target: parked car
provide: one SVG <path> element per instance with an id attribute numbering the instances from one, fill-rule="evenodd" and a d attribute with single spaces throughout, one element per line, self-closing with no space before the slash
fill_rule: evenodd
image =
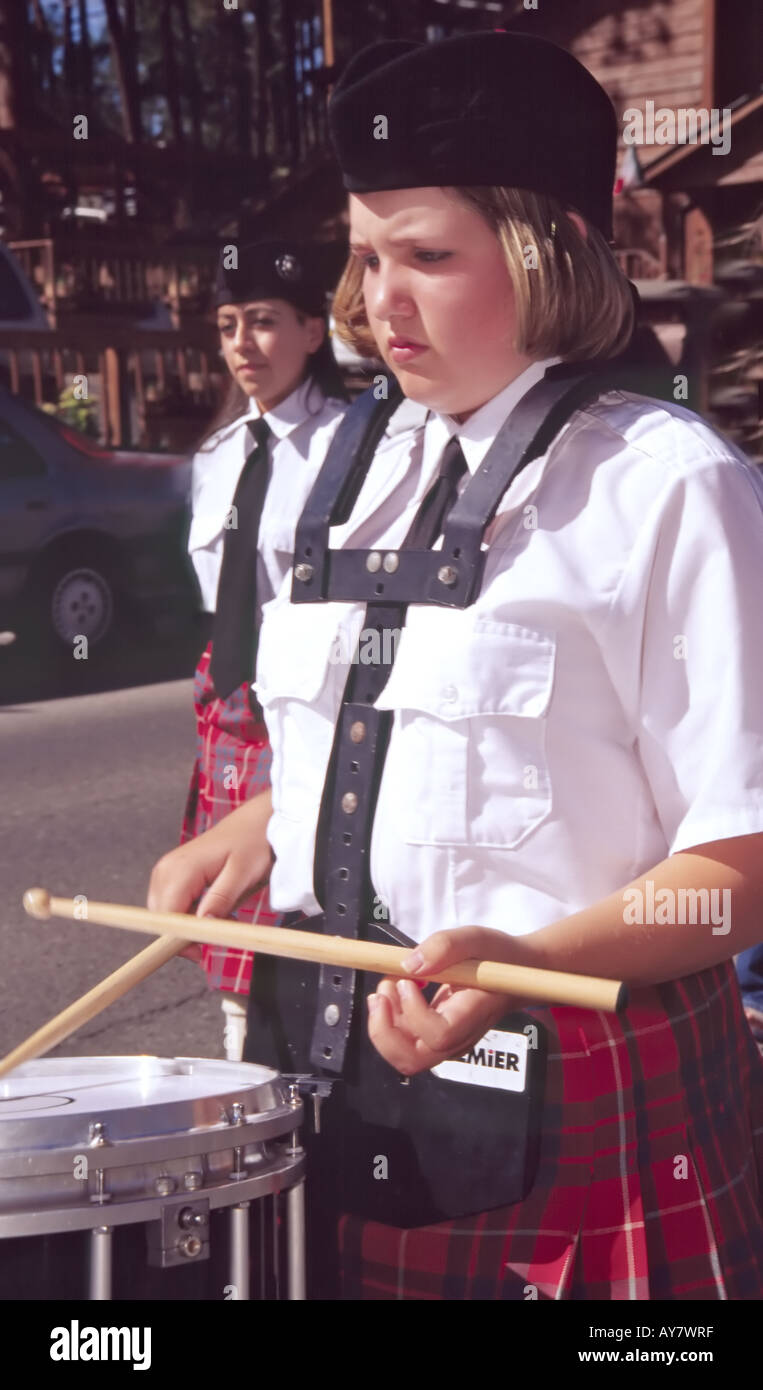
<path id="1" fill-rule="evenodd" d="M 121 618 L 132 616 L 159 632 L 190 622 L 198 603 L 195 580 L 186 550 L 190 511 L 191 461 L 181 457 L 111 451 L 0 388 L 0 627 L 34 635 L 60 648 L 69 647 L 77 636 L 87 636 L 89 648 L 105 643 L 116 631 Z"/>
<path id="2" fill-rule="evenodd" d="M 0 241 L 0 329 L 13 328 L 50 332 L 50 325 L 46 314 L 33 287 L 16 258 L 8 246 Z"/>

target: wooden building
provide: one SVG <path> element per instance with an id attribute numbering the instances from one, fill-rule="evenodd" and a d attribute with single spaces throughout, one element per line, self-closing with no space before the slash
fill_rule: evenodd
<path id="1" fill-rule="evenodd" d="M 383 37 L 437 38 L 481 28 L 504 27 L 548 38 L 567 48 L 587 66 L 608 91 L 620 120 L 621 136 L 615 202 L 615 246 L 621 266 L 639 289 L 646 319 L 652 323 L 674 361 L 689 377 L 692 405 L 710 415 L 758 461 L 763 461 L 761 410 L 763 368 L 763 15 L 752 0 L 574 0 L 539 0 L 537 9 L 524 3 L 484 5 L 432 0 L 416 6 L 417 24 L 404 30 L 392 14 Z M 277 194 L 248 209 L 249 225 L 258 232 L 275 221 L 286 230 L 298 231 L 309 207 L 316 235 L 343 237 L 346 227 L 345 199 L 330 158 L 317 148 L 311 159 L 284 179 Z M 370 36 L 357 34 L 358 12 L 335 0 L 335 48 L 345 56 Z M 676 138 L 681 135 L 681 112 L 685 113 L 685 142 L 667 145 L 650 138 L 649 111 L 674 113 Z M 644 143 L 627 144 L 625 113 L 634 108 L 644 114 Z M 652 121 L 655 135 L 670 135 L 670 121 Z M 716 143 L 701 143 L 704 125 L 690 114 L 708 112 L 704 134 Z M 710 114 L 719 113 L 715 138 Z"/>
<path id="2" fill-rule="evenodd" d="M 539 0 L 482 3 L 464 0 L 280 0 L 278 25 L 267 26 L 268 5 L 253 4 L 257 33 L 251 156 L 206 168 L 202 152 L 189 184 L 190 148 L 133 148 L 114 141 L 88 150 L 88 167 L 68 142 L 66 160 L 49 145 L 50 178 L 79 188 L 118 187 L 120 214 L 113 226 L 65 227 L 60 221 L 45 234 L 12 241 L 47 306 L 56 340 L 47 354 L 18 353 L 13 368 L 13 389 L 47 394 L 86 352 L 94 363 L 110 348 L 112 371 L 102 374 L 104 430 L 113 443 L 131 440 L 179 446 L 184 422 L 207 411 L 218 379 L 214 340 L 203 312 L 219 242 L 284 232 L 325 242 L 327 265 L 338 275 L 346 246 L 346 198 L 328 144 L 325 104 L 332 83 L 352 52 L 378 37 L 433 39 L 476 29 L 511 28 L 549 38 L 570 49 L 606 87 L 619 116 L 622 137 L 615 201 L 616 254 L 641 293 L 644 310 L 676 363 L 690 377 L 691 403 L 708 412 L 756 458 L 763 457 L 759 403 L 763 374 L 761 316 L 763 297 L 763 106 L 760 8 L 751 0 Z M 154 358 L 129 346 L 131 330 L 156 347 Z M 126 216 L 125 196 L 137 184 L 138 217 Z M 642 138 L 631 144 L 634 109 L 644 115 Z M 715 111 L 722 125 L 704 131 L 699 115 Z M 184 198 L 188 203 L 182 228 L 171 212 Z M 161 337 L 146 338 L 152 313 Z M 0 360 L 14 347 L 0 335 Z M 142 403 L 138 415 L 126 405 L 137 396 Z M 660 112 L 675 115 L 672 144 L 668 120 Z"/>

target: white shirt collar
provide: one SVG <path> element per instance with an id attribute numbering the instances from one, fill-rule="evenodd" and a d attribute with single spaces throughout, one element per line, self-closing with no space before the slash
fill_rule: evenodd
<path id="1" fill-rule="evenodd" d="M 446 444 L 454 435 L 458 435 L 470 474 L 474 474 L 482 463 L 499 429 L 528 390 L 542 379 L 547 368 L 561 361 L 558 356 L 534 362 L 492 398 L 474 412 L 464 424 L 460 424 L 452 417 L 436 411 L 431 412 L 426 424 L 423 465 L 427 472 L 430 463 L 438 461 Z"/>
<path id="2" fill-rule="evenodd" d="M 287 397 L 267 412 L 261 412 L 255 398 L 251 400 L 250 406 L 244 419 L 256 419 L 263 415 L 278 441 L 288 435 L 321 407 L 324 399 L 323 394 L 312 378 L 308 377 Z"/>

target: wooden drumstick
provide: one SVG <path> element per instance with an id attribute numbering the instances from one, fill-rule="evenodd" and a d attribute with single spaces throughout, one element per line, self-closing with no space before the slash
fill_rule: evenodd
<path id="1" fill-rule="evenodd" d="M 4 1075 L 23 1062 L 39 1057 L 52 1049 L 176 955 L 189 943 L 176 937 L 161 937 L 128 961 L 36 1031 L 0 1061 L 0 1076 Z"/>
<path id="2" fill-rule="evenodd" d="M 87 900 L 84 914 L 79 906 L 75 915 L 74 900 L 52 897 L 43 889 L 30 889 L 24 896 L 24 906 L 30 915 L 40 918 L 63 916 L 131 930 L 240 949 L 349 968 L 387 976 L 411 978 L 401 963 L 408 949 L 303 931 L 241 923 L 230 920 L 163 912 L 151 912 L 143 908 Z M 517 995 L 526 999 L 614 1012 L 625 1008 L 627 994 L 624 984 L 611 980 L 488 961 L 469 960 L 457 964 L 429 977 L 434 981 Z"/>

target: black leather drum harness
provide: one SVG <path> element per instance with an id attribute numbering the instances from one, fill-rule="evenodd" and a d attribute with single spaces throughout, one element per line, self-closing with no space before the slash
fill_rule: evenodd
<path id="1" fill-rule="evenodd" d="M 543 1027 L 525 1014 L 508 1014 L 495 1028 L 514 1058 L 523 1051 L 523 1089 L 512 1091 L 425 1073 L 404 1080 L 380 1057 L 367 1038 L 365 1010 L 354 1007 L 374 986 L 347 969 L 259 957 L 253 977 L 245 1057 L 310 1081 L 306 1088 L 327 1096 L 310 1157 L 312 1179 L 336 1208 L 399 1226 L 420 1225 L 520 1201 L 532 1185 L 539 1151 L 545 1057 Z M 573 412 L 614 386 L 625 385 L 622 373 L 597 363 L 554 366 L 517 404 L 444 522 L 442 549 L 330 550 L 328 529 L 348 521 L 385 426 L 403 398 L 393 378 L 387 400 L 377 400 L 374 387 L 359 397 L 343 419 L 296 529 L 292 603 L 366 602 L 362 634 L 381 634 L 350 667 L 327 773 L 316 840 L 314 890 L 323 914 L 298 923 L 307 930 L 414 945 L 387 922 L 373 920 L 369 857 L 375 807 L 391 725 L 392 713 L 374 708 L 393 666 L 396 644 L 382 640 L 383 632 L 402 630 L 409 602 L 464 609 L 479 596 L 485 557 L 481 539 L 507 489 L 527 465 L 546 450 Z M 483 1062 L 499 1065 L 492 1048 L 483 1048 Z"/>

